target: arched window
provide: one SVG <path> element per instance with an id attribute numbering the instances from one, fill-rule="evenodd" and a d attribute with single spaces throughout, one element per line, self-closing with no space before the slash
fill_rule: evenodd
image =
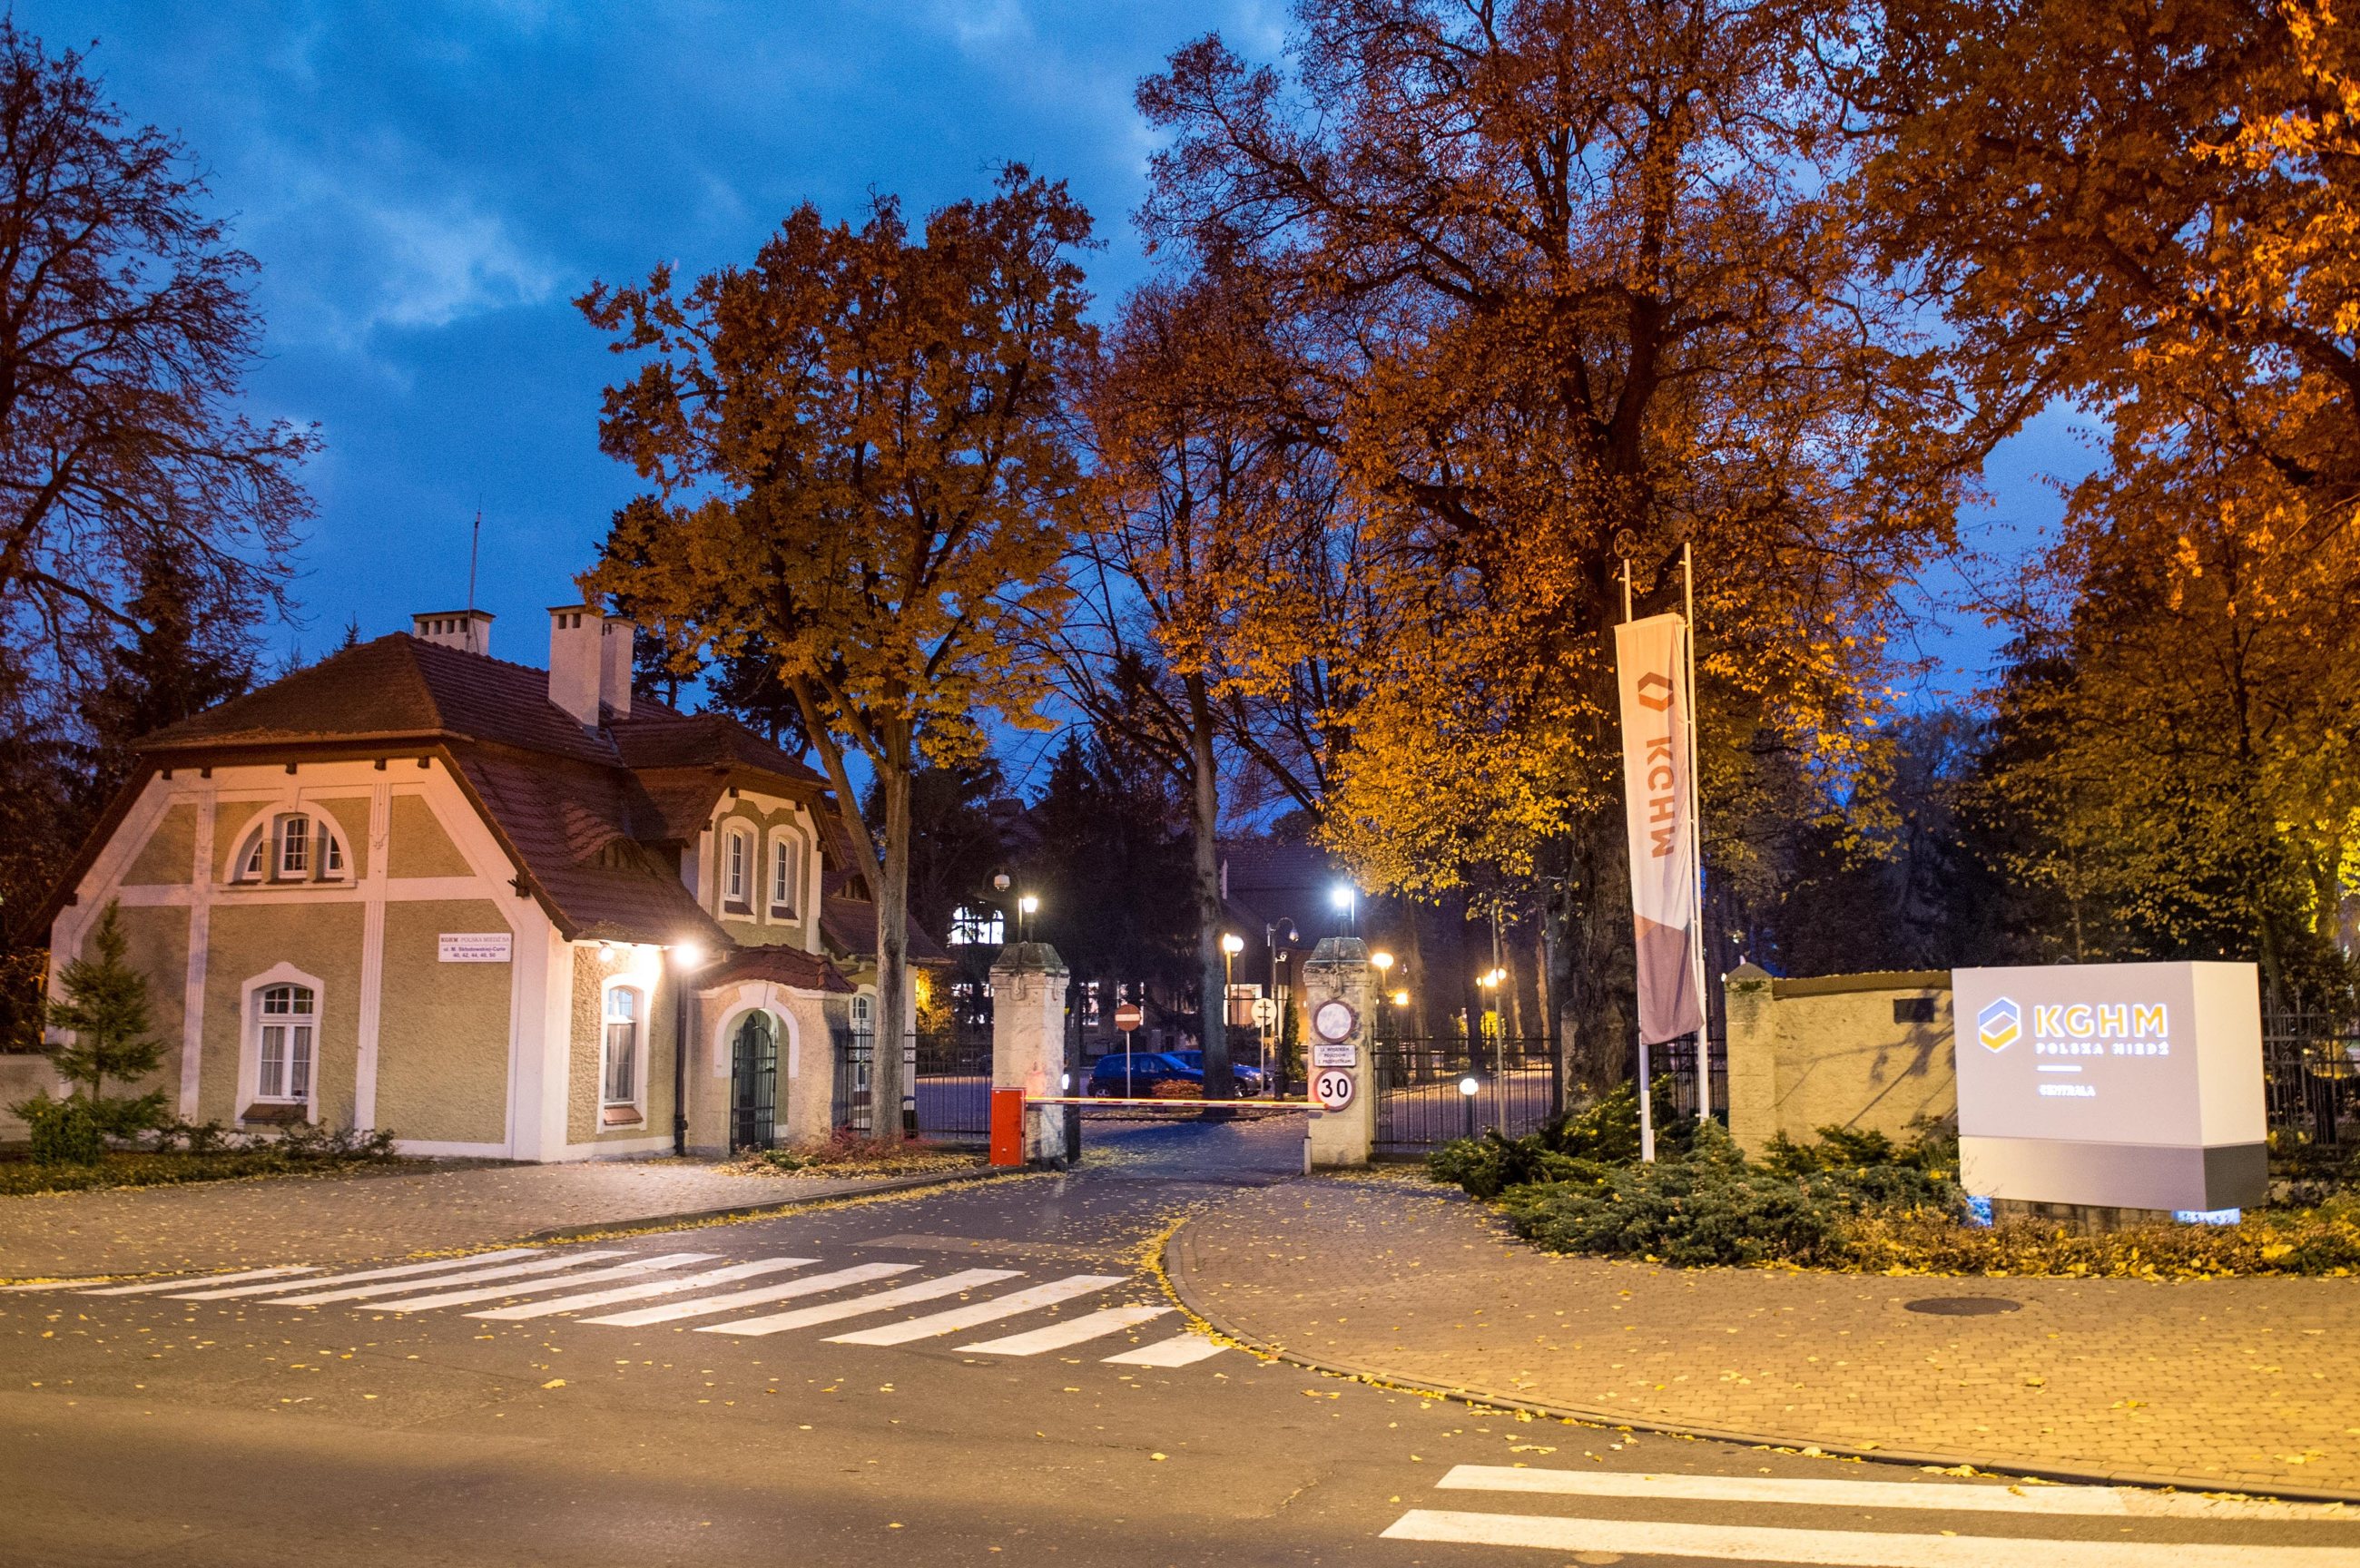
<path id="1" fill-rule="evenodd" d="M 752 833 L 741 828 L 731 828 L 725 835 L 722 881 L 725 910 L 749 915 L 752 911 L 750 883 L 754 871 Z"/>
<path id="2" fill-rule="evenodd" d="M 796 917 L 798 894 L 803 854 L 803 841 L 798 833 L 781 832 L 771 838 L 768 891 L 770 916 L 775 920 L 792 920 Z"/>
<path id="3" fill-rule="evenodd" d="M 605 995 L 602 1073 L 602 1120 L 608 1125 L 638 1119 L 638 1100 L 642 1079 L 640 1062 L 643 1041 L 644 996 L 637 987 L 618 985 L 608 988 Z"/>
<path id="4" fill-rule="evenodd" d="M 347 856 L 342 840 L 327 817 L 299 811 L 273 814 L 254 823 L 233 862 L 232 881 L 242 884 L 289 884 L 349 881 Z"/>
<path id="5" fill-rule="evenodd" d="M 950 944 L 956 946 L 1002 946 L 1004 936 L 1003 916 L 999 910 L 981 906 L 961 906 L 953 912 L 949 938 Z"/>
<path id="6" fill-rule="evenodd" d="M 317 1019 L 316 995 L 310 986 L 288 984 L 267 986 L 260 993 L 257 1010 L 257 1100 L 277 1103 L 307 1103 L 311 1092 Z"/>

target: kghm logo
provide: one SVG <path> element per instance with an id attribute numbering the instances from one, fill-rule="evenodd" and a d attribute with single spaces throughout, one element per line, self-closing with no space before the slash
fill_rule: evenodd
<path id="1" fill-rule="evenodd" d="M 2010 998 L 2001 997 L 1988 1004 L 1978 1015 L 1978 1037 L 1982 1045 L 1994 1051 L 2002 1051 L 2020 1038 L 2022 1021 L 2021 1011 L 2017 1004 Z"/>

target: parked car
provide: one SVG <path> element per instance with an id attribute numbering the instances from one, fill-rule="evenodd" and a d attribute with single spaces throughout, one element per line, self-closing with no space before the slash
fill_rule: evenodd
<path id="1" fill-rule="evenodd" d="M 1161 1084 L 1188 1085 L 1201 1090 L 1205 1076 L 1201 1051 L 1134 1051 L 1128 1056 L 1117 1050 L 1098 1058 L 1092 1069 L 1087 1093 L 1094 1096 L 1122 1097 L 1128 1092 L 1134 1097 L 1152 1097 Z M 1259 1094 L 1262 1089 L 1262 1075 L 1254 1067 L 1240 1064 L 1232 1068 L 1238 1090 L 1241 1094 Z"/>

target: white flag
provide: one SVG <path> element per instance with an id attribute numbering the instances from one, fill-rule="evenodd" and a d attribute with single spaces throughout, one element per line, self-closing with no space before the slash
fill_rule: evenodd
<path id="1" fill-rule="evenodd" d="M 1690 806 L 1689 702 L 1687 677 L 1687 626 L 1678 615 L 1665 614 L 1616 626 L 1619 694 L 1623 736 L 1628 837 L 1636 950 L 1640 1039 L 1654 1045 L 1697 1032 L 1704 1022 L 1695 958 L 1699 935 L 1697 838 Z"/>

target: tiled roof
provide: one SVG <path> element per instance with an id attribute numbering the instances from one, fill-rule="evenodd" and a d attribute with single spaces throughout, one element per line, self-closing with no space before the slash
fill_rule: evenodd
<path id="1" fill-rule="evenodd" d="M 740 948 L 715 965 L 697 974 L 694 982 L 698 990 L 709 991 L 721 985 L 751 980 L 763 980 L 808 991 L 851 993 L 856 988 L 826 957 L 781 945 L 758 945 Z"/>
<path id="2" fill-rule="evenodd" d="M 609 766 L 622 760 L 612 742 L 585 728 L 548 699 L 548 674 L 542 670 L 445 647 L 398 633 L 341 651 L 266 686 L 144 737 L 139 749 L 148 754 L 310 742 L 467 737 Z"/>
<path id="3" fill-rule="evenodd" d="M 716 950 L 729 945 L 727 935 L 700 906 L 679 878 L 676 860 L 670 868 L 628 833 L 631 780 L 621 771 L 468 746 L 453 748 L 457 768 L 570 938 L 671 943 L 692 939 Z"/>
<path id="4" fill-rule="evenodd" d="M 717 713 L 682 714 L 655 704 L 641 705 L 636 697 L 632 714 L 607 726 L 625 765 L 640 770 L 686 768 L 743 768 L 780 776 L 818 789 L 825 788 L 824 779 L 807 765 L 768 744 L 735 720 Z"/>
<path id="5" fill-rule="evenodd" d="M 824 937 L 848 956 L 874 960 L 877 956 L 877 909 L 872 901 L 832 895 L 823 898 L 820 927 Z M 945 965 L 953 962 L 946 951 L 912 920 L 908 923 L 908 956 L 912 963 Z"/>

